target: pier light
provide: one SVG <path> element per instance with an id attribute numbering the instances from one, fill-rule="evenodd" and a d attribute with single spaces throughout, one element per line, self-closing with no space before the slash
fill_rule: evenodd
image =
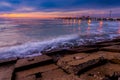
<path id="1" fill-rule="evenodd" d="M 91 22 L 90 18 L 87 23 L 88 23 L 89 26 Z"/>
<path id="2" fill-rule="evenodd" d="M 81 24 L 81 19 L 79 19 L 78 22 L 78 24 Z"/>
<path id="3" fill-rule="evenodd" d="M 91 20 L 89 18 L 88 23 L 91 23 Z"/>
<path id="4" fill-rule="evenodd" d="M 76 19 L 74 19 L 73 21 L 74 25 L 76 23 Z"/>
<path id="5" fill-rule="evenodd" d="M 103 23 L 103 21 L 100 21 L 99 24 L 98 30 L 99 32 L 102 31 Z"/>
<path id="6" fill-rule="evenodd" d="M 103 21 L 101 21 L 99 23 L 101 27 L 103 25 Z"/>

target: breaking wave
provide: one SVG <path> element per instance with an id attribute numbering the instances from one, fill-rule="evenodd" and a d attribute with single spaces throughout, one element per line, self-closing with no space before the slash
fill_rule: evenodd
<path id="1" fill-rule="evenodd" d="M 120 36 L 118 33 L 118 35 L 114 34 L 108 34 L 110 35 L 106 34 L 100 35 L 99 34 L 95 34 L 90 36 L 84 35 L 69 35 L 56 38 L 46 41 L 34 42 L 30 42 L 15 46 L 9 47 L 1 47 L 0 50 L 0 55 L 1 53 L 0 59 L 3 59 L 15 57 L 19 58 L 28 57 L 40 55 L 42 55 L 42 52 L 48 52 L 54 50 L 70 49 L 72 47 L 78 47 L 84 45 L 88 45 L 93 44 L 97 42 L 101 42 L 106 40 L 110 40 L 119 36 Z"/>

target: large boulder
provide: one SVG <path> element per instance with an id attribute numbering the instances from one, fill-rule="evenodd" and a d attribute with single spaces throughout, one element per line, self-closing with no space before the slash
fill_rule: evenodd
<path id="1" fill-rule="evenodd" d="M 105 59 L 104 58 L 102 55 L 94 54 L 90 55 L 82 53 L 77 53 L 79 54 L 76 54 L 64 57 L 59 60 L 57 64 L 58 65 L 67 72 L 69 73 L 78 74 L 76 73 L 80 72 L 85 69 L 100 63 L 104 62 Z"/>

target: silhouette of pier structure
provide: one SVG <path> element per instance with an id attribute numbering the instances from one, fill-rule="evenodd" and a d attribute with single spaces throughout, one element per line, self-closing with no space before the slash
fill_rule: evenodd
<path id="1" fill-rule="evenodd" d="M 120 18 L 113 18 L 111 17 L 111 13 L 110 11 L 110 16 L 108 17 L 92 17 L 88 16 L 76 17 L 59 17 L 55 19 L 66 19 L 70 20 L 74 19 L 79 20 L 87 20 L 98 21 L 102 21 L 100 20 L 105 21 L 120 21 Z"/>

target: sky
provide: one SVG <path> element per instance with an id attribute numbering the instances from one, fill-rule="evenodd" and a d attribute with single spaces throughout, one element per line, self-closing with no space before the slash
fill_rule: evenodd
<path id="1" fill-rule="evenodd" d="M 109 17 L 109 13 L 111 9 L 112 13 L 112 17 L 120 17 L 120 0 L 0 0 L 0 17 L 13 17 L 20 18 L 18 17 L 27 18 L 40 18 L 57 17 L 74 16 L 90 16 L 105 17 Z"/>

